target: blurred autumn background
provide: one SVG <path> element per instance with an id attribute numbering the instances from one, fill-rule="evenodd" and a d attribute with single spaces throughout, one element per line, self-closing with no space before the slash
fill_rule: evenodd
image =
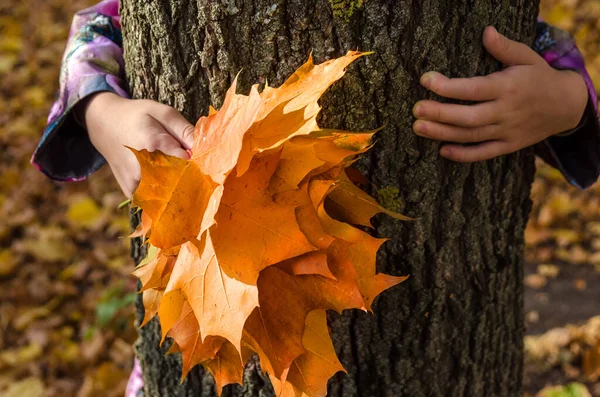
<path id="1" fill-rule="evenodd" d="M 106 167 L 82 184 L 54 184 L 29 165 L 29 159 L 42 132 L 50 105 L 56 93 L 60 61 L 72 16 L 76 11 L 93 4 L 95 0 L 3 0 L 0 4 L 0 393 L 3 397 L 71 396 L 122 396 L 132 366 L 134 334 L 132 302 L 135 296 L 135 280 L 130 276 L 129 241 L 124 237 L 129 233 L 128 212 L 117 208 L 123 197 Z M 600 396 L 600 184 L 584 192 L 568 186 L 558 172 L 540 163 L 533 191 L 534 208 L 527 232 L 526 305 L 527 328 L 525 382 L 528 395 L 545 397 Z M 600 2 L 591 0 L 542 0 L 542 16 L 552 23 L 573 33 L 586 57 L 590 73 L 600 88 Z"/>

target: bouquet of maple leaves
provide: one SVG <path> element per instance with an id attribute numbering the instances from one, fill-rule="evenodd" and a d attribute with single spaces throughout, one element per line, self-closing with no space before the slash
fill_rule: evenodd
<path id="1" fill-rule="evenodd" d="M 375 273 L 376 252 L 385 240 L 373 237 L 353 225 L 370 227 L 372 217 L 380 211 L 403 220 L 401 215 L 386 210 L 353 183 L 349 167 L 358 155 L 370 149 L 373 132 L 354 132 L 320 129 L 316 121 L 320 108 L 317 102 L 328 87 L 343 76 L 348 65 L 364 53 L 350 52 L 345 56 L 315 66 L 310 58 L 279 88 L 265 87 L 261 93 L 255 85 L 248 96 L 236 94 L 236 83 L 229 89 L 219 112 L 213 109 L 197 122 L 191 159 L 186 160 L 155 152 L 133 150 L 141 166 L 142 178 L 132 200 L 133 205 L 142 209 L 142 221 L 133 236 L 147 236 L 148 256 L 133 273 L 141 279 L 145 314 L 142 326 L 155 316 L 159 316 L 163 342 L 167 335 L 174 340 L 172 351 L 181 351 L 183 363 L 182 380 L 194 365 L 203 364 L 214 376 L 219 394 L 225 384 L 241 383 L 245 363 L 251 355 L 258 354 L 262 369 L 269 375 L 278 396 L 326 396 L 328 379 L 343 368 L 336 355 L 327 327 L 326 310 L 360 309 L 370 311 L 375 296 L 406 279 Z"/>

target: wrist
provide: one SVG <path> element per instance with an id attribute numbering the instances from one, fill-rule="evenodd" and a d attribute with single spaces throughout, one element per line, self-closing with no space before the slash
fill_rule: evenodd
<path id="1" fill-rule="evenodd" d="M 567 112 L 565 116 L 565 125 L 558 133 L 558 135 L 567 135 L 579 127 L 580 127 L 583 120 L 589 99 L 589 94 L 586 82 L 580 74 L 574 71 L 561 71 L 563 78 L 563 89 L 559 91 L 566 93 L 566 95 L 559 99 L 565 105 Z"/>
<path id="2" fill-rule="evenodd" d="M 73 110 L 73 115 L 76 121 L 80 123 L 83 127 L 87 129 L 89 134 L 89 129 L 95 124 L 94 120 L 98 117 L 101 117 L 102 114 L 106 115 L 106 109 L 114 102 L 122 99 L 119 95 L 107 91 L 105 92 L 100 92 L 89 95 L 78 103 Z"/>

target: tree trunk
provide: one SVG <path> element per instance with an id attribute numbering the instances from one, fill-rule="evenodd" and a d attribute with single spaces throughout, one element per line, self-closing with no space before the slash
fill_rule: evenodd
<path id="1" fill-rule="evenodd" d="M 312 52 L 317 64 L 353 49 L 376 52 L 352 65 L 347 75 L 324 96 L 321 127 L 366 130 L 385 125 L 374 148 L 358 164 L 377 188 L 372 192 L 383 205 L 419 219 L 412 223 L 377 218 L 376 235 L 393 238 L 380 251 L 377 270 L 394 275 L 411 275 L 409 280 L 378 297 L 374 317 L 356 310 L 330 316 L 334 343 L 348 374 L 338 374 L 329 384 L 329 396 L 428 396 L 522 396 L 523 344 L 523 234 L 530 208 L 529 192 L 534 172 L 533 154 L 529 149 L 487 162 L 463 166 L 438 157 L 438 143 L 416 137 L 411 130 L 411 109 L 416 101 L 431 95 L 418 84 L 420 74 L 431 69 L 454 76 L 471 76 L 495 71 L 501 66 L 485 54 L 480 41 L 484 27 L 491 24 L 511 38 L 532 43 L 539 1 L 515 0 L 121 0 L 127 78 L 134 98 L 149 98 L 177 107 L 192 121 L 207 112 L 208 104 L 220 105 L 227 88 L 241 69 L 239 93 L 247 93 L 252 83 L 268 81 L 273 86 L 280 85 Z M 159 343 L 159 324 L 155 320 L 141 331 L 136 350 L 143 367 L 146 396 L 213 396 L 212 380 L 201 367 L 192 372 L 181 386 L 178 356 L 164 357 Z M 249 363 L 244 387 L 226 387 L 225 396 L 271 396 L 270 385 L 255 362 Z M 134 255 L 139 259 L 139 249 L 134 246 Z"/>

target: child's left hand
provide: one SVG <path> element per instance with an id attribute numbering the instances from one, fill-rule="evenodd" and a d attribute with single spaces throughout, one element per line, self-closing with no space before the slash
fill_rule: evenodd
<path id="1" fill-rule="evenodd" d="M 429 100 L 419 101 L 412 111 L 417 119 L 412 128 L 417 135 L 442 141 L 459 143 L 443 145 L 440 150 L 440 155 L 451 160 L 461 162 L 475 162 L 514 152 L 537 143 L 553 135 L 573 129 L 580 123 L 588 101 L 588 92 L 584 79 L 576 72 L 555 70 L 534 51 L 524 44 L 510 40 L 497 32 L 493 27 L 487 27 L 484 33 L 483 43 L 488 52 L 506 66 L 505 70 L 481 77 L 450 79 L 437 72 L 425 73 L 421 79 L 421 84 L 438 95 L 459 100 L 479 102 L 472 105 L 447 104 Z M 475 145 L 461 145 L 460 143 L 470 143 Z"/>

